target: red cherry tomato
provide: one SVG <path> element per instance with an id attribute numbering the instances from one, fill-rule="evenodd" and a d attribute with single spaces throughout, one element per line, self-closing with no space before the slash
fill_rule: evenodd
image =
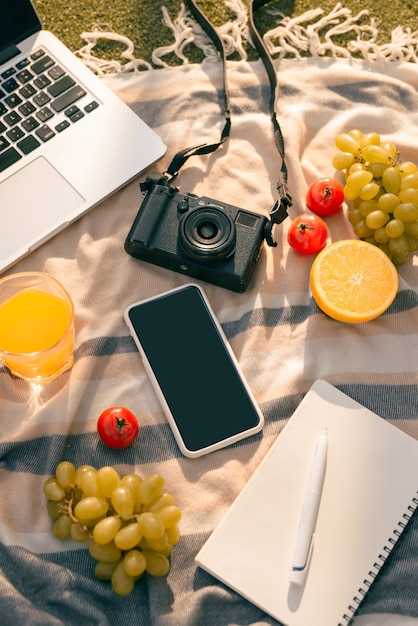
<path id="1" fill-rule="evenodd" d="M 337 180 L 333 178 L 320 178 L 313 182 L 308 189 L 306 196 L 306 205 L 311 211 L 322 217 L 328 216 L 333 214 L 340 210 L 344 201 L 344 189 L 342 184 Z"/>
<path id="2" fill-rule="evenodd" d="M 134 414 L 126 408 L 119 406 L 113 406 L 102 412 L 97 421 L 97 427 L 99 435 L 104 444 L 115 449 L 122 449 L 127 447 L 133 443 L 137 436 L 139 429 L 138 422 Z"/>
<path id="3" fill-rule="evenodd" d="M 291 224 L 288 231 L 288 242 L 292 248 L 296 250 L 298 253 L 308 255 L 317 253 L 325 246 L 328 235 L 328 230 L 324 221 L 316 215 L 312 214 L 302 214 L 295 219 Z"/>

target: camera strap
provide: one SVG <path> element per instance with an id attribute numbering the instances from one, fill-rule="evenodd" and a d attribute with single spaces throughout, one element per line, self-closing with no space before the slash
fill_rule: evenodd
<path id="1" fill-rule="evenodd" d="M 270 112 L 273 129 L 274 142 L 281 159 L 281 165 L 276 186 L 278 197 L 269 213 L 269 218 L 264 229 L 264 235 L 268 246 L 278 246 L 273 238 L 272 231 L 274 224 L 280 224 L 288 215 L 287 209 L 292 205 L 292 198 L 288 190 L 288 174 L 285 160 L 284 143 L 283 137 L 276 113 L 276 106 L 278 95 L 278 84 L 273 62 L 255 25 L 253 12 L 271 0 L 250 0 L 249 7 L 249 29 L 252 41 L 261 58 L 270 82 Z M 208 154 L 214 152 L 229 138 L 231 129 L 231 120 L 227 79 L 225 48 L 222 41 L 214 27 L 205 15 L 192 0 L 186 0 L 191 12 L 204 31 L 210 38 L 220 54 L 223 70 L 223 91 L 225 123 L 219 141 L 212 144 L 202 144 L 182 150 L 175 155 L 162 178 L 167 184 L 178 175 L 180 169 L 191 156 Z M 145 193 L 152 184 L 148 181 L 141 184 L 141 190 Z"/>

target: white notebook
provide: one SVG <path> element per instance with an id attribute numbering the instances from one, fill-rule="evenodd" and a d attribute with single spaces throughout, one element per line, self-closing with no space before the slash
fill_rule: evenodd
<path id="1" fill-rule="evenodd" d="M 418 504 L 418 442 L 324 381 L 318 380 L 313 385 L 264 459 L 196 557 L 197 563 L 211 574 L 287 626 L 305 626 L 309 624 L 332 626 L 348 624 Z M 328 450 L 326 471 L 314 535 L 312 555 L 305 583 L 301 586 L 288 583 L 309 473 L 318 437 L 325 427 L 328 432 Z"/>

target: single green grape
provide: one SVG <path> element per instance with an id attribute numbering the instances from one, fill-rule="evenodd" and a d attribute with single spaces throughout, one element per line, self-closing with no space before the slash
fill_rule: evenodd
<path id="1" fill-rule="evenodd" d="M 339 152 L 334 155 L 332 162 L 333 167 L 337 170 L 344 170 L 350 168 L 355 161 L 355 157 L 352 153 L 348 152 Z"/>
<path id="2" fill-rule="evenodd" d="M 164 532 L 162 536 L 155 539 L 148 538 L 147 540 L 148 548 L 149 548 L 157 552 L 160 552 L 165 553 L 169 545 L 168 537 L 166 532 Z"/>
<path id="3" fill-rule="evenodd" d="M 372 181 L 372 182 L 369 183 L 363 186 L 359 193 L 359 197 L 364 200 L 370 200 L 376 197 L 380 190 L 380 186 L 376 183 Z"/>
<path id="4" fill-rule="evenodd" d="M 401 181 L 401 174 L 398 168 L 394 166 L 390 167 L 387 167 L 384 172 L 382 176 L 382 181 L 383 185 L 388 193 L 397 195 L 400 189 Z"/>
<path id="5" fill-rule="evenodd" d="M 405 162 L 399 164 L 398 166 L 399 172 L 400 172 L 402 177 L 408 176 L 408 175 L 417 173 L 418 171 L 418 166 L 414 163 L 409 161 L 405 161 Z"/>
<path id="6" fill-rule="evenodd" d="M 409 249 L 410 252 L 414 252 L 418 250 L 418 238 L 414 237 L 414 236 L 407 233 L 405 233 L 405 237 L 408 243 Z"/>
<path id="7" fill-rule="evenodd" d="M 378 208 L 386 213 L 392 213 L 397 206 L 402 202 L 397 195 L 392 193 L 387 192 L 387 193 L 382 194 L 379 198 L 377 202 Z"/>
<path id="8" fill-rule="evenodd" d="M 408 222 L 404 224 L 405 232 L 411 235 L 416 238 L 418 238 L 418 219 L 414 221 Z"/>
<path id="9" fill-rule="evenodd" d="M 411 202 L 418 205 L 418 188 L 407 187 L 405 188 L 400 190 L 398 193 L 399 200 L 402 202 Z"/>
<path id="10" fill-rule="evenodd" d="M 131 490 L 128 487 L 119 485 L 113 491 L 111 497 L 111 502 L 114 509 L 119 514 L 122 519 L 126 520 L 130 519 L 133 515 L 134 509 L 134 502 Z"/>
<path id="11" fill-rule="evenodd" d="M 56 538 L 60 540 L 68 540 L 71 536 L 71 527 L 73 523 L 69 516 L 63 514 L 56 520 L 53 526 L 53 533 Z"/>
<path id="12" fill-rule="evenodd" d="M 342 152 L 347 152 L 355 155 L 359 152 L 360 146 L 359 141 L 347 133 L 342 133 L 337 135 L 335 142 L 337 148 Z"/>
<path id="13" fill-rule="evenodd" d="M 114 542 L 117 547 L 122 550 L 129 550 L 137 546 L 141 539 L 143 535 L 142 529 L 140 526 L 139 522 L 132 522 L 121 528 L 116 534 L 114 538 Z"/>
<path id="14" fill-rule="evenodd" d="M 365 219 L 367 225 L 370 229 L 374 230 L 383 226 L 388 222 L 389 218 L 388 213 L 381 210 L 375 210 L 368 213 Z"/>
<path id="15" fill-rule="evenodd" d="M 94 469 L 87 469 L 80 477 L 79 486 L 85 496 L 92 496 L 105 495 L 100 493 L 97 481 L 97 471 Z"/>
<path id="16" fill-rule="evenodd" d="M 395 144 L 390 141 L 386 141 L 382 143 L 381 142 L 380 146 L 384 151 L 388 153 L 388 154 L 392 160 L 395 160 L 397 155 L 397 148 Z"/>
<path id="17" fill-rule="evenodd" d="M 161 520 L 163 524 L 166 529 L 174 526 L 178 524 L 181 518 L 182 514 L 180 508 L 174 505 L 169 505 L 171 506 L 166 506 L 158 510 L 156 514 Z"/>
<path id="18" fill-rule="evenodd" d="M 80 522 L 87 525 L 91 522 L 105 516 L 109 508 L 110 507 L 105 499 L 94 496 L 90 496 L 80 500 L 76 505 L 74 509 L 74 515 Z"/>
<path id="19" fill-rule="evenodd" d="M 404 232 L 404 224 L 401 220 L 394 218 L 387 222 L 385 226 L 385 232 L 388 238 L 396 238 L 401 236 Z"/>
<path id="20" fill-rule="evenodd" d="M 120 483 L 121 479 L 117 471 L 113 467 L 109 466 L 105 466 L 100 468 L 97 472 L 97 482 L 98 488 L 103 495 L 107 498 L 111 497 L 114 490 Z"/>
<path id="21" fill-rule="evenodd" d="M 55 477 L 51 477 L 45 482 L 43 486 L 43 490 L 44 494 L 48 500 L 57 501 L 62 501 L 65 497 L 65 492 L 64 488 L 60 485 Z"/>
<path id="22" fill-rule="evenodd" d="M 377 163 L 384 164 L 390 164 L 390 155 L 383 149 L 379 145 L 373 144 L 368 144 L 361 148 L 361 153 L 364 160 L 373 164 Z"/>
<path id="23" fill-rule="evenodd" d="M 114 538 L 116 534 L 119 530 L 121 528 L 122 522 L 119 517 L 113 516 L 108 516 L 99 521 L 95 526 L 93 530 L 93 538 L 96 543 L 102 545 L 110 543 Z"/>
<path id="24" fill-rule="evenodd" d="M 371 132 L 364 134 L 361 140 L 361 145 L 362 147 L 370 145 L 374 145 L 379 146 L 381 142 L 381 138 L 379 134 L 375 132 Z"/>
<path id="25" fill-rule="evenodd" d="M 75 471 L 74 465 L 67 461 L 63 461 L 58 464 L 56 468 L 55 475 L 58 482 L 63 489 L 67 489 L 72 485 L 74 485 Z"/>
<path id="26" fill-rule="evenodd" d="M 145 557 L 146 561 L 146 571 L 153 576 L 163 576 L 167 574 L 170 568 L 170 564 L 166 556 L 161 553 L 156 552 L 152 550 L 144 550 L 143 553 Z"/>
<path id="27" fill-rule="evenodd" d="M 369 228 L 366 223 L 364 219 L 362 221 L 357 223 L 354 227 L 354 231 L 356 235 L 360 238 L 365 238 L 373 235 L 374 232 L 373 229 Z"/>
<path id="28" fill-rule="evenodd" d="M 111 583 L 113 590 L 117 595 L 122 596 L 127 596 L 133 591 L 135 583 L 135 579 L 127 574 L 124 568 L 123 561 L 117 565 L 112 574 L 111 579 Z"/>
<path id="29" fill-rule="evenodd" d="M 146 559 L 142 551 L 138 550 L 129 550 L 125 555 L 123 561 L 123 567 L 126 574 L 134 578 L 139 576 L 143 574 L 146 568 Z"/>
<path id="30" fill-rule="evenodd" d="M 139 495 L 139 487 L 142 481 L 142 477 L 136 474 L 130 474 L 123 477 L 120 482 L 120 485 L 126 487 L 131 491 L 134 502 L 134 511 L 139 513 L 140 509 L 139 507 L 138 511 L 136 507 Z"/>
<path id="31" fill-rule="evenodd" d="M 48 513 L 52 519 L 56 520 L 57 519 L 62 515 L 62 508 L 64 504 L 64 500 L 58 501 L 49 500 L 47 504 L 47 509 Z"/>
<path id="32" fill-rule="evenodd" d="M 110 581 L 112 577 L 113 573 L 115 569 L 121 561 L 121 559 L 113 562 L 107 563 L 101 562 L 97 562 L 94 571 L 95 576 L 100 580 L 105 581 Z"/>
<path id="33" fill-rule="evenodd" d="M 74 477 L 74 481 L 76 485 L 80 485 L 81 476 L 82 476 L 84 472 L 90 470 L 97 471 L 93 466 L 85 464 L 85 465 L 80 466 L 76 469 Z"/>
<path id="34" fill-rule="evenodd" d="M 167 492 L 165 492 L 156 500 L 148 506 L 148 511 L 155 512 L 162 508 L 170 506 L 175 505 L 175 499 L 173 495 Z"/>
<path id="35" fill-rule="evenodd" d="M 376 229 L 373 236 L 376 243 L 380 244 L 384 244 L 389 242 L 389 237 L 386 232 L 386 230 L 384 226 L 381 227 Z"/>
<path id="36" fill-rule="evenodd" d="M 404 176 L 401 181 L 401 190 L 409 187 L 414 188 L 418 188 L 418 172 L 414 172 L 414 173 Z"/>
<path id="37" fill-rule="evenodd" d="M 389 249 L 394 258 L 400 258 L 404 257 L 409 254 L 409 247 L 408 242 L 405 236 L 402 235 L 396 238 L 391 238 L 388 243 Z"/>
<path id="38" fill-rule="evenodd" d="M 162 536 L 165 530 L 163 522 L 159 514 L 159 512 L 155 513 L 149 512 L 144 512 L 137 517 L 138 523 L 141 533 L 145 538 L 149 539 L 156 539 Z"/>
<path id="39" fill-rule="evenodd" d="M 404 222 L 412 222 L 418 219 L 418 206 L 410 202 L 400 203 L 394 210 L 393 213 L 394 217 Z"/>
<path id="40" fill-rule="evenodd" d="M 144 478 L 140 485 L 139 490 L 139 496 L 140 500 L 143 504 L 147 505 L 154 501 L 158 499 L 162 493 L 164 488 L 164 480 L 162 476 L 155 474 Z"/>
<path id="41" fill-rule="evenodd" d="M 106 563 L 111 563 L 116 561 L 120 559 L 122 555 L 122 551 L 118 548 L 117 548 L 113 542 L 104 545 L 98 544 L 94 541 L 89 545 L 89 553 L 95 560 L 100 561 Z"/>
<path id="42" fill-rule="evenodd" d="M 166 532 L 169 544 L 173 545 L 178 543 L 180 539 L 180 530 L 178 525 L 173 526 L 173 527 L 166 529 Z"/>

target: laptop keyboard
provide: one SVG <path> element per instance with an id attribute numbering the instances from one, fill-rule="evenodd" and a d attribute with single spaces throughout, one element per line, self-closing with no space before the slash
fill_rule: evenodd
<path id="1" fill-rule="evenodd" d="M 22 158 L 59 134 L 97 108 L 99 104 L 93 98 L 80 108 L 76 103 L 87 94 L 84 88 L 75 81 L 50 55 L 47 51 L 42 48 L 35 51 L 31 56 L 20 61 L 0 74 L 0 172 L 11 166 Z"/>

